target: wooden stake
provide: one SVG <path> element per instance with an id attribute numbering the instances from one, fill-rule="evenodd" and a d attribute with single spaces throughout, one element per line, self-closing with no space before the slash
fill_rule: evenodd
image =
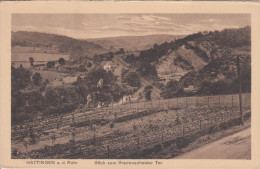
<path id="1" fill-rule="evenodd" d="M 208 109 L 209 107 L 209 95 L 208 97 Z"/>
<path id="2" fill-rule="evenodd" d="M 185 96 L 186 98 L 186 109 L 188 107 L 187 100 L 187 96 Z"/>
<path id="3" fill-rule="evenodd" d="M 232 96 L 232 110 L 233 108 L 233 94 Z"/>
<path id="4" fill-rule="evenodd" d="M 177 98 L 176 103 L 177 101 L 176 105 L 177 103 L 176 107 L 178 110 L 178 95 Z"/>
<path id="5" fill-rule="evenodd" d="M 196 107 L 198 107 L 198 96 L 196 96 Z"/>
<path id="6" fill-rule="evenodd" d="M 220 105 L 220 95 L 219 98 L 219 111 L 221 106 Z"/>
<path id="7" fill-rule="evenodd" d="M 140 140 L 138 136 L 137 141 L 137 147 L 139 151 L 140 148 Z"/>
<path id="8" fill-rule="evenodd" d="M 242 106 L 242 102 L 241 87 L 241 83 L 240 68 L 240 57 L 238 54 L 237 59 L 237 72 L 239 84 L 239 101 L 240 115 L 240 119 L 242 126 L 243 124 L 243 119 Z"/>
<path id="9" fill-rule="evenodd" d="M 108 144 L 107 146 L 107 155 L 109 159 L 110 157 L 110 149 Z"/>
<path id="10" fill-rule="evenodd" d="M 182 125 L 182 136 L 184 136 L 185 135 L 184 130 L 184 125 Z"/>

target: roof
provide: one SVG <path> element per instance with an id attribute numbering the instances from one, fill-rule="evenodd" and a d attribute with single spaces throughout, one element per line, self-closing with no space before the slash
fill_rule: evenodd
<path id="1" fill-rule="evenodd" d="M 186 89 L 185 87 L 184 90 L 186 92 L 196 92 L 197 90 L 195 87 L 190 85 L 190 87 L 189 85 Z"/>

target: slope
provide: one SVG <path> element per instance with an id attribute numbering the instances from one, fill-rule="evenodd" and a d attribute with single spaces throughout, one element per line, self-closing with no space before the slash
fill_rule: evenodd
<path id="1" fill-rule="evenodd" d="M 106 53 L 104 52 L 108 51 L 101 46 L 84 40 L 79 40 L 64 36 L 52 34 L 43 33 L 37 32 L 33 32 L 20 31 L 16 32 L 12 32 L 11 38 L 12 46 L 14 46 L 18 45 L 24 47 L 41 47 L 58 48 L 58 52 L 63 53 L 68 53 L 73 54 L 72 57 L 77 57 L 74 55 L 83 55 L 92 56 L 95 54 Z"/>
<path id="2" fill-rule="evenodd" d="M 176 39 L 184 37 L 183 35 L 167 35 L 161 34 L 163 35 L 156 35 L 136 36 L 131 36 L 111 37 L 105 38 L 91 39 L 87 39 L 87 41 L 92 42 L 99 45 L 104 47 L 108 49 L 111 47 L 118 49 L 120 48 L 124 48 L 124 49 L 129 51 L 142 50 L 148 49 L 152 47 L 155 43 L 159 44 L 165 42 L 169 42 Z"/>

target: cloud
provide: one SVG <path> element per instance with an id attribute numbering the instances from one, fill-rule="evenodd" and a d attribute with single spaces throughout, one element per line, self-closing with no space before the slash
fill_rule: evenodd
<path id="1" fill-rule="evenodd" d="M 131 20 L 131 17 L 121 16 L 116 17 L 117 20 Z"/>
<path id="2" fill-rule="evenodd" d="M 85 15 L 80 17 L 72 16 L 68 17 L 63 16 L 55 17 L 51 20 L 45 21 L 39 21 L 40 19 L 35 20 L 32 16 L 31 20 L 24 16 L 17 18 L 17 24 L 13 25 L 12 23 L 12 30 L 15 31 L 19 30 L 44 32 L 58 34 L 68 36 L 75 38 L 95 38 L 114 36 L 129 36 L 138 35 L 161 34 L 166 34 L 185 35 L 200 32 L 207 31 L 222 30 L 226 28 L 238 28 L 242 25 L 230 22 L 230 18 L 224 17 L 223 16 L 218 18 L 217 16 L 211 17 L 193 16 L 179 15 L 147 14 L 118 14 L 104 15 L 99 14 L 97 15 Z M 48 17 L 44 16 L 45 20 Z"/>

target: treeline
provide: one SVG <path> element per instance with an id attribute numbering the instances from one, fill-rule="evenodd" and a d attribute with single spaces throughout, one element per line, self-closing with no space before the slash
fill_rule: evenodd
<path id="1" fill-rule="evenodd" d="M 19 32 L 12 32 L 11 37 L 11 42 L 12 46 L 18 45 L 20 46 L 27 47 L 57 47 L 59 52 L 62 53 L 70 53 L 72 59 L 78 59 L 78 57 L 85 56 L 86 54 L 90 55 L 94 53 L 104 53 L 108 50 L 106 50 L 102 47 L 99 45 L 83 40 L 79 40 L 64 36 L 52 34 L 45 33 L 35 32 L 17 31 Z"/>
<path id="2" fill-rule="evenodd" d="M 155 65 L 151 64 L 157 61 L 163 56 L 167 54 L 169 50 L 176 50 L 183 45 L 191 49 L 200 57 L 207 62 L 211 60 L 204 51 L 195 46 L 190 45 L 188 42 L 190 41 L 194 41 L 198 42 L 203 41 L 213 42 L 224 48 L 230 47 L 234 48 L 244 46 L 251 46 L 251 27 L 247 26 L 247 27 L 236 29 L 225 29 L 222 31 L 206 32 L 201 32 L 186 36 L 186 37 L 169 42 L 166 42 L 160 45 L 156 44 L 151 48 L 147 50 L 140 51 L 139 57 L 132 54 L 127 56 L 125 59 L 126 62 L 136 65 L 141 72 L 143 65 L 149 69 L 146 69 L 147 73 L 142 74 L 145 76 L 149 75 L 154 76 L 156 72 L 154 72 Z"/>
<path id="3" fill-rule="evenodd" d="M 192 95 L 201 95 L 230 94 L 239 92 L 239 84 L 236 65 L 236 58 L 231 56 L 224 57 L 213 59 L 205 67 L 198 71 L 192 71 L 186 74 L 178 81 L 171 80 L 171 81 L 161 88 L 162 89 L 161 96 L 165 98 L 170 98 L 179 96 Z M 242 92 L 251 92 L 251 61 L 250 56 L 246 56 L 240 55 L 241 88 Z M 195 91 L 190 92 L 183 90 L 190 86 L 194 86 Z"/>
<path id="4" fill-rule="evenodd" d="M 36 73 L 32 75 L 30 71 L 26 69 L 22 67 L 16 68 L 12 67 L 11 80 L 12 78 L 12 92 L 11 90 L 12 98 L 12 106 L 11 110 L 12 114 L 12 123 L 20 123 L 25 120 L 31 119 L 39 115 L 46 116 L 44 115 L 55 114 L 70 112 L 79 107 L 85 105 L 88 107 L 94 107 L 107 105 L 113 102 L 118 102 L 124 95 L 129 94 L 128 88 L 123 87 L 117 84 L 117 77 L 110 71 L 106 71 L 99 67 L 94 68 L 87 72 L 85 77 L 78 77 L 77 81 L 72 84 L 64 84 L 59 86 L 55 86 L 49 85 L 49 81 L 47 80 L 43 82 L 40 73 Z"/>

